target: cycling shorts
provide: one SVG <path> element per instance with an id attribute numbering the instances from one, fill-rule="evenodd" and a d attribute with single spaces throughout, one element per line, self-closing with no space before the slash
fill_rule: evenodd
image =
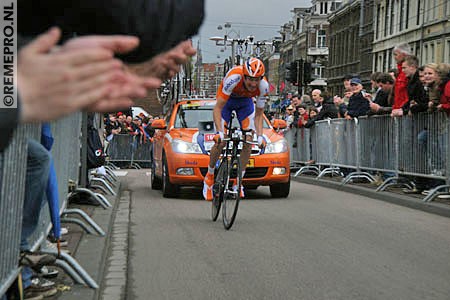
<path id="1" fill-rule="evenodd" d="M 248 129 L 256 130 L 254 121 L 255 111 L 255 107 L 252 98 L 236 98 L 230 97 L 225 105 L 222 110 L 221 117 L 222 115 L 222 129 L 225 124 L 228 124 L 231 118 L 232 111 L 235 111 L 238 120 L 240 125 L 243 130 L 250 130 Z"/>

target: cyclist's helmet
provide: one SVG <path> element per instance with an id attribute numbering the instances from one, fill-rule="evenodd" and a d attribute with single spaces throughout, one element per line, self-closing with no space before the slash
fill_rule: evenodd
<path id="1" fill-rule="evenodd" d="M 244 75 L 252 77 L 260 77 L 264 76 L 265 72 L 265 67 L 263 63 L 260 59 L 252 57 L 249 57 L 245 62 L 243 67 Z"/>

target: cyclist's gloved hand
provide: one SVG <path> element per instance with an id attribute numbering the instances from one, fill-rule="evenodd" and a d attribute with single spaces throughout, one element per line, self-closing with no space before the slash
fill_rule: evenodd
<path id="1" fill-rule="evenodd" d="M 266 146 L 266 142 L 263 136 L 258 136 L 257 140 L 259 148 L 262 149 L 264 149 Z"/>
<path id="2" fill-rule="evenodd" d="M 223 141 L 224 137 L 224 132 L 220 131 L 218 131 L 215 135 L 213 139 L 215 143 L 221 143 Z"/>

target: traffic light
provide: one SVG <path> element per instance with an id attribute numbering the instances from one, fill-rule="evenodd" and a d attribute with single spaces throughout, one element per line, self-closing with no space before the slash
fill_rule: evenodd
<path id="1" fill-rule="evenodd" d="M 296 61 L 292 61 L 286 68 L 286 80 L 292 83 L 296 84 L 298 79 L 298 70 L 297 63 Z"/>
<path id="2" fill-rule="evenodd" d="M 305 61 L 303 65 L 303 81 L 305 85 L 309 83 L 313 80 L 312 77 L 312 68 L 311 63 Z"/>
<path id="3" fill-rule="evenodd" d="M 288 80 L 294 84 L 296 84 L 298 80 L 298 68 L 297 63 L 298 62 L 294 61 L 290 63 L 290 80 Z"/>

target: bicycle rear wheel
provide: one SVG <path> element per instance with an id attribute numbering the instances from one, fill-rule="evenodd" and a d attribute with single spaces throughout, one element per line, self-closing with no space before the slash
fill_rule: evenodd
<path id="1" fill-rule="evenodd" d="M 226 160 L 222 160 L 218 168 L 215 173 L 215 179 L 213 189 L 213 193 L 212 208 L 211 213 L 212 221 L 216 221 L 218 217 L 223 199 L 224 192 L 224 188 L 226 184 L 228 165 Z"/>
<path id="2" fill-rule="evenodd" d="M 240 200 L 240 192 L 242 184 L 242 177 L 240 163 L 238 158 L 234 157 L 231 161 L 228 162 L 227 184 L 223 196 L 223 205 L 222 209 L 223 219 L 223 224 L 225 229 L 229 230 L 232 226 L 235 220 Z"/>

